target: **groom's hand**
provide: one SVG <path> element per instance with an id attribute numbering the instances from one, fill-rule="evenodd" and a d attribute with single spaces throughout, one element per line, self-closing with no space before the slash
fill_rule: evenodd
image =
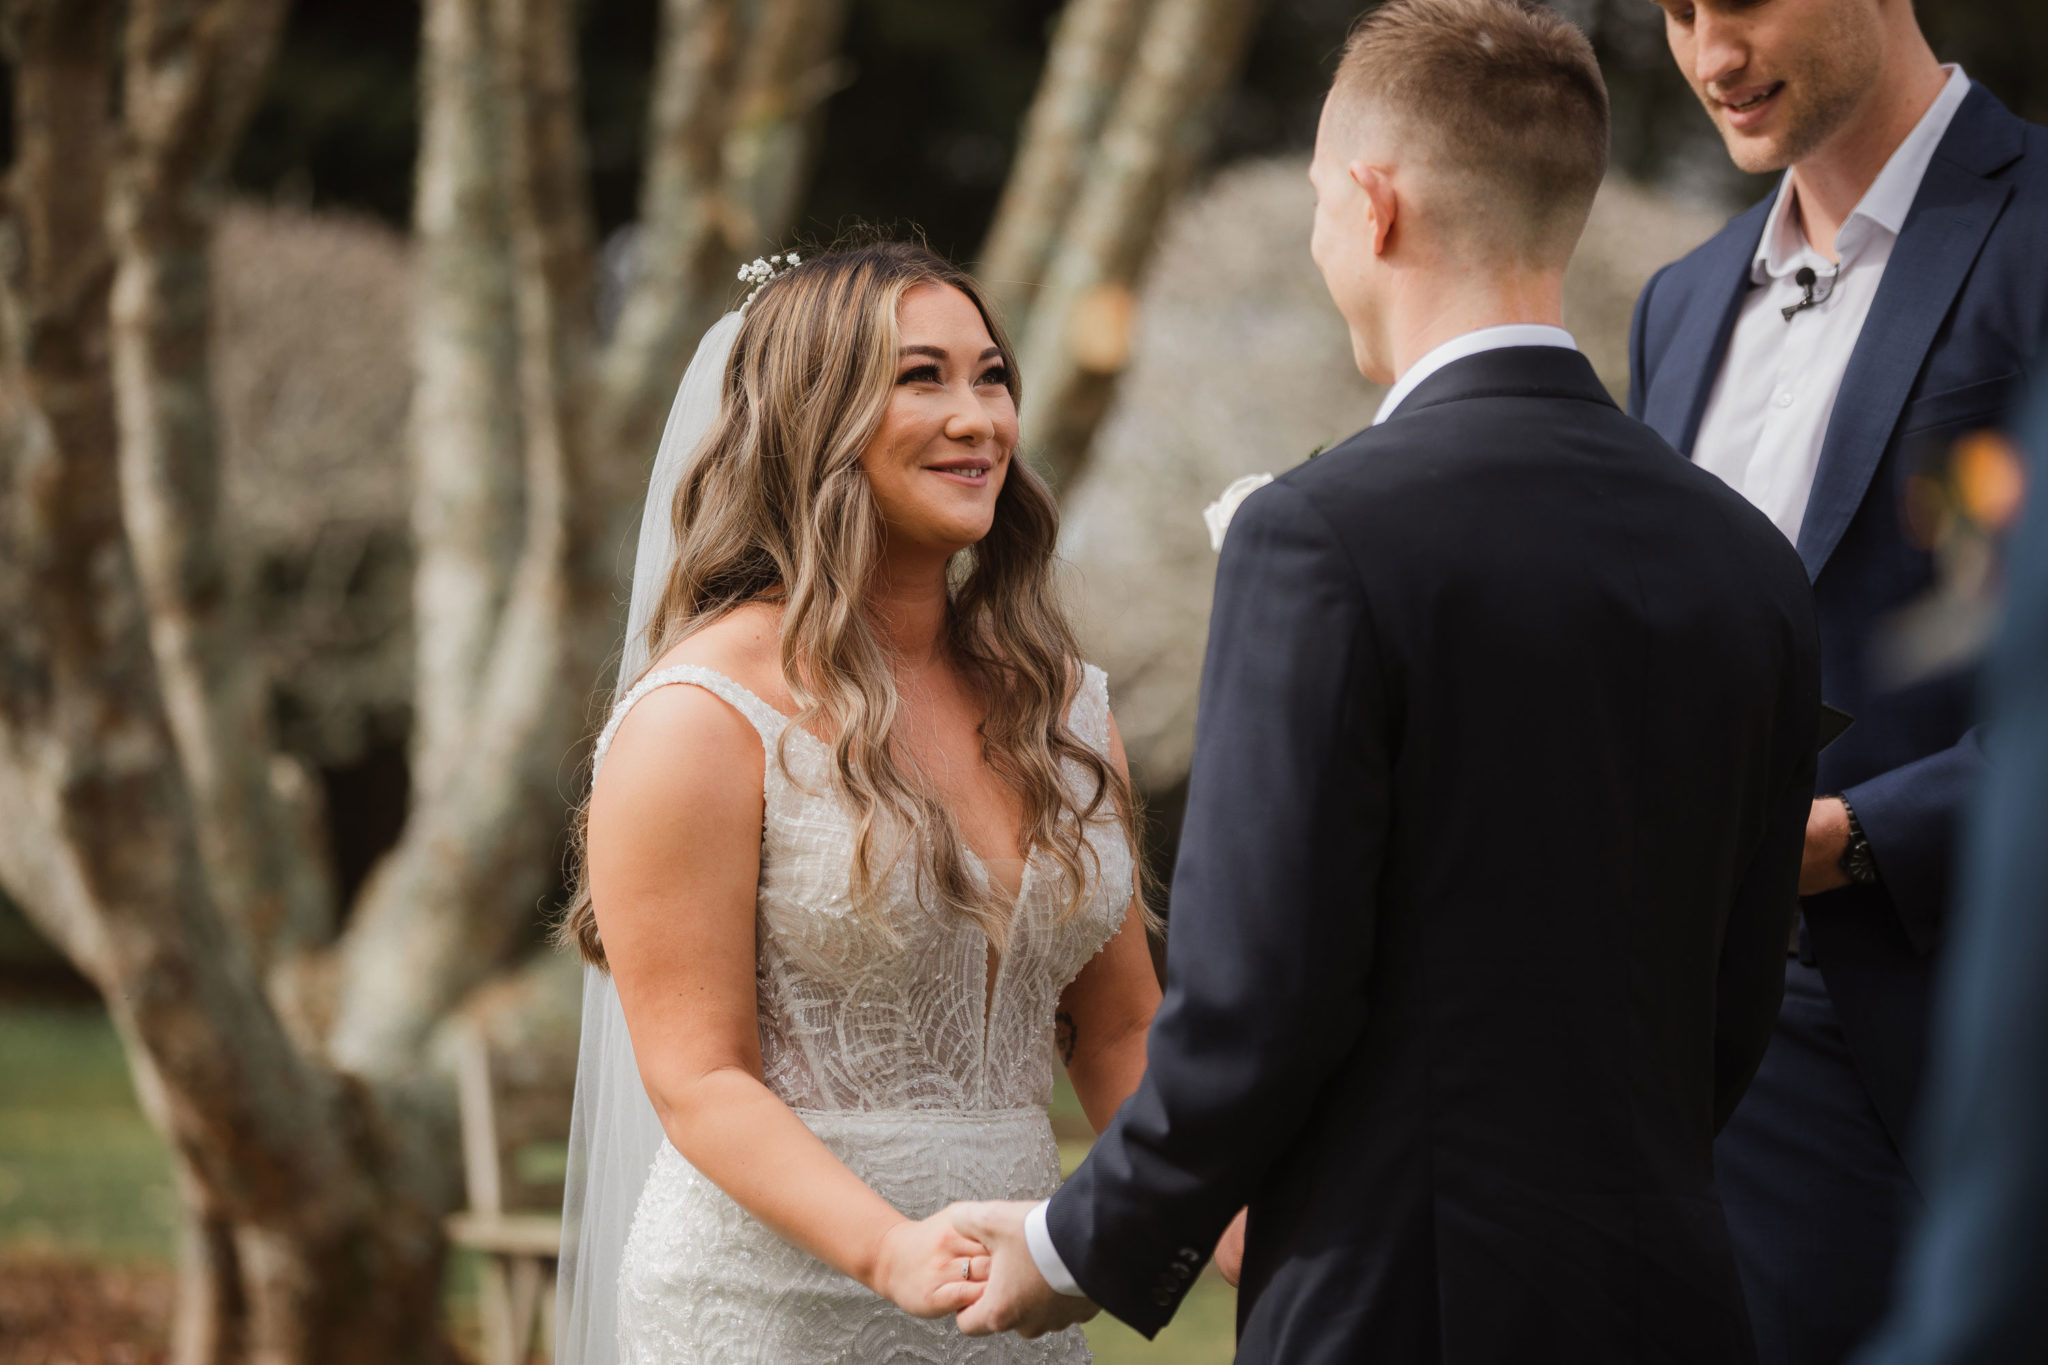
<path id="1" fill-rule="evenodd" d="M 988 1283 L 978 1300 L 956 1316 L 961 1332 L 978 1337 L 1011 1330 L 1028 1339 L 1094 1318 L 1100 1308 L 1090 1300 L 1054 1291 L 1038 1270 L 1027 1245 L 1023 1224 L 1032 1202 L 983 1202 L 955 1204 L 946 1211 L 960 1232 L 987 1247 L 991 1255 Z"/>

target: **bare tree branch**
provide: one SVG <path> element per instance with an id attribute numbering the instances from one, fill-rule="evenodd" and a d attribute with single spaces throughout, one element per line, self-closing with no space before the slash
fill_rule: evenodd
<path id="1" fill-rule="evenodd" d="M 377 871 L 330 966 L 336 1007 L 324 1040 L 279 1013 L 291 974 L 269 959 L 319 937 L 327 869 L 270 780 L 266 687 L 248 638 L 225 519 L 211 383 L 209 246 L 224 169 L 277 40 L 285 0 L 19 0 L 2 14 L 14 39 L 17 159 L 0 234 L 0 818 L 0 875 L 106 995 L 147 1111 L 172 1145 L 185 1217 L 178 1364 L 430 1359 L 441 1240 L 435 1215 L 452 1190 L 444 1086 L 420 1066 L 436 1027 L 507 959 L 538 907 L 587 720 L 581 703 L 610 649 L 614 562 L 656 428 L 696 330 L 731 293 L 731 265 L 785 227 L 799 187 L 846 0 L 669 0 L 648 178 L 649 272 L 602 373 L 592 353 L 589 220 L 576 100 L 572 0 L 426 0 L 418 225 L 422 260 L 414 419 L 420 644 L 414 805 L 399 846 Z M 490 991 L 498 1009 L 575 998 L 571 970 Z M 111 127 L 114 37 L 122 22 L 120 128 Z"/>
<path id="2" fill-rule="evenodd" d="M 566 0 L 495 0 L 499 60 L 511 63 L 500 148 L 512 266 L 517 391 L 521 428 L 524 518 L 519 553 L 486 656 L 468 682 L 466 735 L 441 787 L 422 793 L 399 845 L 373 879 L 343 945 L 341 997 L 329 1048 L 340 1065 L 368 1076 L 400 1075 L 416 1066 L 419 1046 L 441 1015 L 490 970 L 534 911 L 547 868 L 532 854 L 552 846 L 563 800 L 557 774 L 583 728 L 569 679 L 580 669 L 566 630 L 570 446 L 588 334 L 588 225 L 580 204 L 582 155 L 574 123 L 573 32 Z"/>
<path id="3" fill-rule="evenodd" d="M 49 639 L 35 601 L 41 578 L 83 576 L 120 541 L 120 526 L 112 501 L 89 502 L 92 482 L 113 486 L 114 423 L 106 369 L 106 304 L 113 262 L 102 221 L 110 139 L 105 52 L 113 37 L 112 0 L 36 0 L 14 6 L 5 16 L 5 37 L 14 74 L 16 160 L 7 182 L 1 329 L 5 348 L 0 383 L 0 565 L 12 566 L 0 579 L 1 665 L 15 682 L 0 703 L 0 879 L 49 938 L 89 975 L 106 969 L 106 945 L 73 850 L 56 838 L 58 815 L 38 799 L 61 780 L 62 750 L 35 741 L 37 726 L 66 704 L 44 662 L 51 653 L 90 650 L 92 622 L 56 622 L 62 636 L 87 635 L 85 640 Z M 102 462 L 61 458 L 65 450 L 105 452 Z"/>
<path id="4" fill-rule="evenodd" d="M 1020 136 L 1016 156 L 982 254 L 979 275 L 1012 333 L 1021 337 L 1028 327 L 1030 311 L 1102 129 L 1128 69 L 1143 21 L 1153 7 L 1153 0 L 1071 0 L 1062 11 L 1037 92 Z"/>
<path id="5" fill-rule="evenodd" d="M 787 230 L 808 168 L 817 108 L 836 86 L 839 70 L 833 60 L 846 15 L 846 0 L 666 0 L 649 127 L 649 156 L 641 206 L 637 273 L 605 357 L 587 450 L 618 453 L 627 487 L 644 473 L 691 346 L 734 296 L 733 267 Z M 613 572 L 609 561 L 627 524 L 613 517 L 592 532 L 607 585 Z"/>
<path id="6" fill-rule="evenodd" d="M 738 76 L 742 34 L 740 0 L 664 0 L 647 130 L 647 156 L 640 203 L 635 275 L 602 364 L 590 449 L 611 452 L 630 469 L 644 467 L 637 456 L 652 448 L 645 438 L 659 420 L 691 346 L 707 321 L 714 276 L 739 245 L 738 212 L 726 197 L 723 153 Z"/>
<path id="7" fill-rule="evenodd" d="M 216 903 L 252 933 L 258 953 L 318 941 L 332 913 L 327 879 L 317 851 L 302 847 L 304 824 L 285 809 L 272 785 L 266 686 L 247 641 L 249 624 L 223 527 L 217 434 L 211 387 L 209 236 L 228 159 L 258 93 L 283 20 L 284 0 L 134 0 L 127 13 L 123 154 L 111 184 L 117 272 L 111 297 L 112 353 L 124 516 L 144 598 L 164 701 L 191 792 L 199 836 Z"/>
<path id="8" fill-rule="evenodd" d="M 1031 381 L 1022 422 L 1040 464 L 1058 485 L 1070 482 L 1085 462 L 1089 442 L 1105 411 L 1128 350 L 1136 279 L 1153 242 L 1167 202 L 1191 169 L 1207 132 L 1200 116 L 1238 66 L 1260 0 L 1155 0 L 1127 79 L 1098 144 L 1084 183 L 1047 270 L 1044 294 L 1036 303 L 1020 346 L 1020 365 Z"/>
<path id="9" fill-rule="evenodd" d="M 170 1142 L 187 1199 L 235 1225 L 214 1247 L 236 1261 L 218 1280 L 217 1305 L 239 1304 L 240 1321 L 187 1321 L 180 1337 L 180 1361 L 313 1358 L 306 1345 L 341 1326 L 340 1307 L 361 1314 L 361 1294 L 406 1254 L 387 1239 L 412 1239 L 433 1259 L 432 1225 L 376 1176 L 378 1145 L 359 1095 L 303 1060 L 268 1002 L 249 935 L 219 912 L 199 848 L 198 815 L 164 702 L 141 583 L 123 531 L 107 339 L 110 281 L 103 228 L 107 44 L 114 0 L 69 0 L 16 11 L 19 159 L 9 188 L 11 253 L 1 365 L 0 601 L 7 623 L 0 687 L 0 865 L 41 923 L 103 990 L 148 1112 Z M 331 1264 L 305 1253 L 326 1247 Z"/>
<path id="10" fill-rule="evenodd" d="M 846 19 L 846 0 L 755 0 L 751 36 L 741 71 L 735 120 L 724 151 L 730 199 L 742 215 L 728 235 L 728 245 L 739 255 L 755 243 L 774 241 L 789 228 L 808 175 L 819 106 L 843 82 L 843 65 L 835 59 Z M 729 275 L 714 282 L 725 287 Z"/>
<path id="11" fill-rule="evenodd" d="M 414 588 L 415 619 L 434 624 L 417 635 L 412 785 L 422 803 L 444 798 L 471 740 L 474 694 L 492 643 L 518 549 L 523 484 L 514 271 L 504 163 L 516 95 L 492 0 L 428 0 L 423 9 L 421 138 L 414 215 L 419 280 L 414 343 L 415 380 L 410 425 L 413 474 L 413 528 L 418 556 Z"/>

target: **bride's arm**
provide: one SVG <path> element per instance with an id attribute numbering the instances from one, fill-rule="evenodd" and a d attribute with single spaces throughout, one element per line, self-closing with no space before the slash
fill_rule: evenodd
<path id="1" fill-rule="evenodd" d="M 1056 1037 L 1068 1075 L 1092 1127 L 1099 1134 L 1137 1086 L 1145 1068 L 1146 1035 L 1161 998 L 1138 898 L 1135 893 L 1122 925 L 1105 949 L 1087 964 L 1062 995 L 1056 1020 Z M 1122 739 L 1111 719 L 1110 744 L 1112 762 L 1128 777 Z"/>
<path id="2" fill-rule="evenodd" d="M 858 1178 L 764 1085 L 755 998 L 755 911 L 763 814 L 763 746 L 748 721 L 701 688 L 673 685 L 644 697 L 622 724 L 594 789 L 589 819 L 588 862 L 596 916 L 647 1092 L 672 1144 L 698 1170 L 778 1235 L 921 1317 L 953 1312 L 979 1297 L 987 1263 L 970 1284 L 959 1273 L 962 1260 L 987 1253 L 944 1220 L 909 1221 Z"/>

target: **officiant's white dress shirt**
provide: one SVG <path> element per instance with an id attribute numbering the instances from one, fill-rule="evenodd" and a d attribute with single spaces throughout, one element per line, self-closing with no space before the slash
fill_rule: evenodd
<path id="1" fill-rule="evenodd" d="M 1570 333 L 1559 327 L 1537 324 L 1509 324 L 1479 329 L 1459 336 L 1434 348 L 1402 374 L 1388 391 L 1373 420 L 1375 426 L 1385 422 L 1420 384 L 1451 363 L 1492 349 L 1529 346 L 1554 346 L 1576 350 L 1576 343 Z M 1026 1242 L 1034 1263 L 1051 1288 L 1064 1295 L 1085 1297 L 1050 1239 L 1046 1210 L 1050 1200 L 1041 1200 L 1028 1212 L 1025 1221 Z"/>
<path id="2" fill-rule="evenodd" d="M 1793 209 L 1796 197 L 1791 171 L 1783 178 L 1750 268 L 1753 286 L 1743 302 L 1694 444 L 1693 459 L 1746 497 L 1796 545 L 1816 474 L 1821 450 L 1849 359 L 1859 339 L 1893 250 L 1934 153 L 1971 85 L 1959 67 L 1948 66 L 1948 81 L 1920 121 L 1896 150 L 1837 234 L 1835 263 L 1809 245 Z M 1805 293 L 1794 277 L 1803 266 L 1815 271 L 1817 304 L 1786 319 L 1781 310 L 1800 301 Z"/>

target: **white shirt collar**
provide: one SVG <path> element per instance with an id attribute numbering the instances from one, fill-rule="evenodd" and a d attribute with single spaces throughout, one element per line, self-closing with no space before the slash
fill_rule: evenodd
<path id="1" fill-rule="evenodd" d="M 1506 324 L 1483 328 L 1463 334 L 1439 345 L 1408 368 L 1388 391 L 1373 420 L 1375 426 L 1385 422 L 1415 389 L 1434 374 L 1455 361 L 1493 349 L 1532 346 L 1553 346 L 1576 351 L 1576 342 L 1569 332 L 1560 327 L 1540 324 Z"/>
<path id="2" fill-rule="evenodd" d="M 1837 255 L 1846 264 L 1876 232 L 1882 231 L 1895 238 L 1902 230 L 1927 169 L 1972 84 L 1959 66 L 1948 64 L 1946 84 L 1915 127 L 1898 146 L 1837 234 Z M 1791 211 L 1794 198 L 1792 173 L 1788 170 L 1782 179 L 1752 263 L 1752 281 L 1759 284 L 1791 275 L 1802 265 L 1809 265 L 1822 275 L 1834 274 L 1838 267 L 1810 248 Z"/>

